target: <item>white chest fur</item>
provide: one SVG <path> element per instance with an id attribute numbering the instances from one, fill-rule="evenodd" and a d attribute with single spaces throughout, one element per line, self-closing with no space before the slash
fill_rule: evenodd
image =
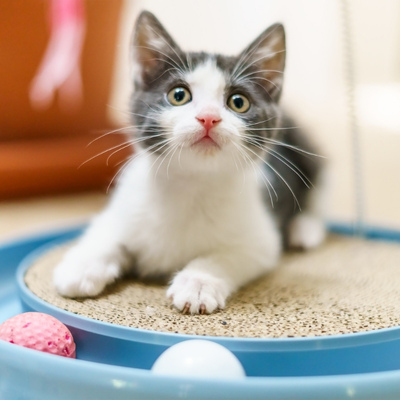
<path id="1" fill-rule="evenodd" d="M 253 171 L 241 174 L 215 174 L 193 175 L 183 170 L 178 165 L 171 165 L 167 175 L 167 168 L 161 168 L 155 175 L 155 169 L 151 167 L 150 158 L 139 158 L 130 168 L 121 182 L 112 204 L 107 214 L 115 214 L 112 218 L 120 221 L 123 234 L 123 245 L 136 256 L 137 268 L 142 275 L 181 270 L 192 259 L 213 253 L 243 247 L 257 251 L 262 251 L 266 258 L 265 263 L 267 265 L 276 260 L 280 248 L 278 234 L 271 219 L 262 203 Z"/>

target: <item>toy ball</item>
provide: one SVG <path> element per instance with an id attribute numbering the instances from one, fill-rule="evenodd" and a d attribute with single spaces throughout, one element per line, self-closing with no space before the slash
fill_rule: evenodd
<path id="1" fill-rule="evenodd" d="M 49 315 L 37 312 L 27 312 L 13 317 L 7 320 L 0 325 L 0 339 L 8 342 L 32 349 L 70 358 L 76 358 L 76 347 L 71 333 L 65 325 L 55 318 Z"/>
<path id="2" fill-rule="evenodd" d="M 211 341 L 203 340 L 187 340 L 172 346 L 159 356 L 152 368 L 153 373 L 160 375 L 189 376 L 212 378 L 241 378 L 245 376 L 244 368 L 235 355 L 223 346 Z"/>

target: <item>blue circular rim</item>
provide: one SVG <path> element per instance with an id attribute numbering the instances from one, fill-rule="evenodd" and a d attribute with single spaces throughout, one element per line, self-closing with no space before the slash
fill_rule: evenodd
<path id="1" fill-rule="evenodd" d="M 50 242 L 36 249 L 25 257 L 17 268 L 16 276 L 19 294 L 22 300 L 34 310 L 50 314 L 59 319 L 67 325 L 83 330 L 119 339 L 137 342 L 170 346 L 183 340 L 198 339 L 197 335 L 178 334 L 154 331 L 117 325 L 92 319 L 63 310 L 48 303 L 33 294 L 27 287 L 24 281 L 24 275 L 31 265 L 44 254 L 56 246 L 64 243 L 73 237 L 69 237 Z M 201 336 L 206 340 L 212 340 L 221 344 L 233 351 L 270 351 L 298 351 L 335 349 L 379 343 L 400 339 L 400 326 L 371 331 L 338 335 L 332 335 L 309 337 L 279 338 L 240 338 L 209 336 Z M 400 232 L 381 229 L 370 229 L 367 238 L 400 241 Z M 331 230 L 336 233 L 351 235 L 352 229 L 343 225 L 334 225 Z"/>
<path id="2" fill-rule="evenodd" d="M 33 378 L 40 377 L 46 381 L 51 389 L 53 379 L 60 386 L 60 374 L 64 382 L 64 393 L 60 391 L 58 399 L 72 399 L 68 390 L 72 384 L 79 388 L 80 394 L 79 398 L 96 399 L 125 399 L 140 398 L 153 400 L 181 398 L 217 400 L 224 399 L 241 400 L 246 399 L 263 400 L 317 400 L 366 399 L 392 400 L 397 399 L 400 392 L 400 371 L 383 372 L 362 374 L 309 377 L 249 377 L 233 381 L 229 379 L 211 379 L 184 377 L 155 376 L 151 371 L 96 363 L 90 361 L 66 359 L 24 348 L 0 341 L 0 358 L 15 359 L 14 365 L 19 369 L 26 369 L 26 365 L 41 365 L 40 371 L 29 371 Z M 49 400 L 54 398 L 41 393 L 40 399 Z M 29 399 L 36 399 L 37 393 L 33 393 L 33 397 L 23 397 Z M 181 397 L 183 387 L 186 391 L 186 397 Z M 43 392 L 48 389 L 43 386 Z"/>
<path id="3" fill-rule="evenodd" d="M 357 398 L 361 400 L 373 399 L 392 400 L 400 398 L 400 370 L 344 375 L 295 377 L 250 377 L 235 382 L 223 380 L 210 380 L 191 378 L 155 377 L 151 371 L 96 363 L 91 361 L 66 359 L 24 348 L 0 341 L 0 397 L 9 398 L 23 398 L 29 400 L 40 398 L 44 400 L 80 398 L 102 400 L 113 398 L 120 400 L 136 398 L 151 400 L 185 398 L 196 400 L 226 399 L 239 400 L 250 398 L 257 400 L 341 400 Z M 6 279 L 1 287 L 7 291 L 6 296 L 17 300 L 16 288 L 8 272 L 15 271 L 17 261 L 32 250 L 57 239 L 61 243 L 76 236 L 81 231 L 69 229 L 56 231 L 9 242 L 0 246 L 0 254 L 6 256 L 0 262 L 8 269 Z M 400 241 L 400 232 L 394 232 L 397 236 L 396 241 Z M 389 240 L 393 240 L 391 230 Z"/>

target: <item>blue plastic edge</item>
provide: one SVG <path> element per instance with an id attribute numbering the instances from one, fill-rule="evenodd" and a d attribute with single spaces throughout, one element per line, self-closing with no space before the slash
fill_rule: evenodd
<path id="1" fill-rule="evenodd" d="M 44 387 L 40 399 L 70 399 L 70 388 L 77 390 L 79 395 L 73 398 L 101 400 L 110 398 L 127 399 L 174 399 L 178 398 L 205 399 L 242 399 L 246 398 L 279 400 L 310 399 L 367 399 L 394 400 L 400 397 L 400 371 L 394 371 L 362 374 L 313 377 L 295 377 L 263 378 L 253 377 L 237 381 L 184 378 L 158 377 L 156 382 L 154 375 L 149 372 L 132 368 L 109 366 L 81 360 L 70 360 L 38 352 L 0 341 L 0 356 L 7 360 L 14 359 L 17 369 L 26 367 L 26 363 L 44 367 L 32 371 L 33 377 L 38 370 L 42 378 L 46 373 L 46 382 L 51 382 Z M 35 242 L 39 236 L 43 241 L 62 238 L 65 233 L 65 238 L 79 234 L 79 230 L 59 231 L 35 236 Z M 49 397 L 50 389 L 56 390 L 51 383 L 55 373 L 62 376 L 68 383 L 58 387 L 58 397 Z M 378 229 L 371 238 L 383 239 L 388 234 L 390 240 L 400 241 L 400 233 Z M 32 237 L 7 243 L 0 247 L 0 251 L 20 244 L 24 240 L 28 243 L 32 241 Z M 26 385 L 26 378 L 22 376 L 21 380 L 13 379 L 11 383 Z M 25 399 L 33 399 L 36 394 L 27 392 Z M 0 385 L 0 393 L 5 393 L 6 386 Z M 74 376 L 74 386 L 69 385 Z M 344 228 L 341 233 L 349 234 Z"/>
<path id="2" fill-rule="evenodd" d="M 361 237 L 366 239 L 373 240 L 378 240 L 400 242 L 400 230 L 391 229 L 379 227 L 369 226 L 365 226 L 362 230 Z M 351 224 L 337 223 L 329 223 L 328 228 L 330 232 L 342 235 L 353 236 L 358 236 L 357 228 Z"/>

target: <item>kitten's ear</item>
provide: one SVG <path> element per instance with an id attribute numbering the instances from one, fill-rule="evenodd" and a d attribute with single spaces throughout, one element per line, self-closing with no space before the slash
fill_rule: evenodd
<path id="1" fill-rule="evenodd" d="M 252 65 L 257 68 L 259 74 L 253 74 L 249 77 L 257 79 L 257 83 L 263 86 L 274 100 L 278 100 L 282 89 L 283 75 L 285 64 L 286 55 L 285 32 L 282 24 L 277 23 L 273 25 L 266 30 L 249 45 L 241 54 L 238 59 L 238 63 L 236 67 L 237 73 L 243 77 L 251 72 L 247 66 Z"/>
<path id="2" fill-rule="evenodd" d="M 145 84 L 154 79 L 155 73 L 162 69 L 163 64 L 170 68 L 179 65 L 181 51 L 172 38 L 154 15 L 147 11 L 143 11 L 138 18 L 135 27 L 133 35 L 133 57 L 135 72 L 135 83 L 140 85 Z"/>

